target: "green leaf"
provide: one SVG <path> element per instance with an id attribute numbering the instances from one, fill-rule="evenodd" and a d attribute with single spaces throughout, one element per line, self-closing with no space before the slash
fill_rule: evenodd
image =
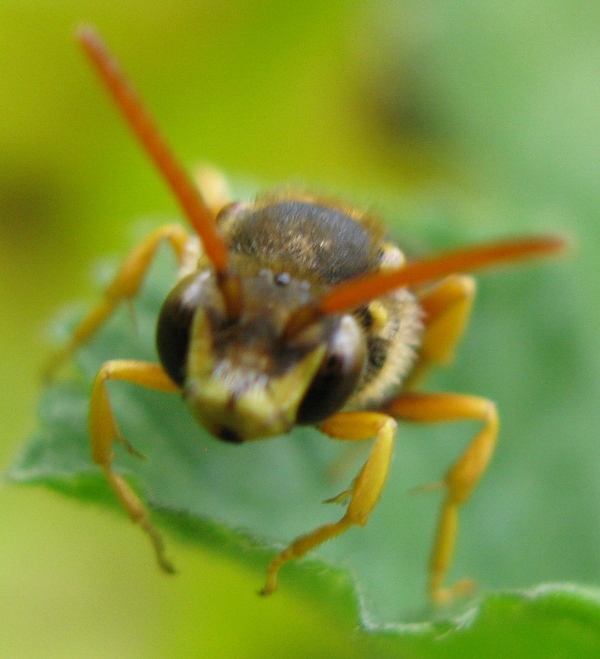
<path id="1" fill-rule="evenodd" d="M 589 520 L 578 519 L 575 503 L 583 497 L 588 483 L 570 484 L 568 493 L 555 489 L 567 473 L 563 466 L 572 428 L 563 416 L 580 381 L 583 358 L 574 326 L 567 314 L 554 314 L 556 307 L 568 309 L 572 291 L 559 266 L 544 263 L 519 271 L 489 273 L 483 278 L 472 326 L 456 367 L 435 377 L 429 388 L 477 393 L 498 401 L 505 420 L 497 458 L 462 515 L 461 534 L 451 578 L 474 577 L 480 587 L 475 601 L 462 602 L 447 610 L 433 611 L 425 598 L 427 559 L 441 494 L 413 495 L 409 490 L 420 484 L 437 481 L 473 435 L 476 427 L 468 422 L 440 427 L 400 427 L 395 461 L 387 488 L 366 529 L 352 529 L 303 560 L 284 566 L 279 587 L 296 589 L 327 609 L 342 626 L 353 630 L 358 620 L 367 634 L 363 640 L 380 651 L 411 647 L 418 657 L 464 656 L 464 651 L 485 648 L 485 657 L 504 656 L 509 647 L 523 656 L 560 656 L 600 649 L 599 594 L 572 586 L 526 588 L 541 581 L 584 580 L 596 569 L 598 557 L 585 552 L 590 543 L 574 538 L 575 531 L 593 533 Z M 340 507 L 319 503 L 345 489 L 359 467 L 362 459 L 311 429 L 299 429 L 289 436 L 241 446 L 218 443 L 195 424 L 179 397 L 117 382 L 110 384 L 111 401 L 123 436 L 146 458 L 142 461 L 117 447 L 116 468 L 130 479 L 151 507 L 158 525 L 168 530 L 169 557 L 177 564 L 177 545 L 169 540 L 173 536 L 234 557 L 257 570 L 257 591 L 262 585 L 263 571 L 273 553 L 301 533 L 341 516 Z M 165 248 L 160 254 L 135 305 L 134 323 L 126 308 L 119 310 L 96 337 L 74 355 L 75 374 L 46 388 L 39 406 L 40 425 L 9 472 L 12 481 L 44 484 L 74 497 L 117 507 L 113 494 L 90 458 L 87 413 L 91 381 L 100 365 L 108 359 L 133 358 L 157 361 L 153 337 L 157 312 L 175 277 L 175 261 Z M 56 322 L 57 335 L 64 340 L 81 314 L 69 310 Z M 437 232 L 429 241 L 441 245 L 464 242 L 466 237 Z M 534 654 L 542 639 L 546 652 Z M 526 590 L 502 592 L 515 586 Z M 548 361 L 549 352 L 561 358 Z"/>

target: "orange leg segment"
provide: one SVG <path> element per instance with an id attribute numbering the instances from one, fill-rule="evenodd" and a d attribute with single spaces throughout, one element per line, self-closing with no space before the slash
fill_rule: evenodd
<path id="1" fill-rule="evenodd" d="M 276 589 L 278 571 L 285 563 L 303 556 L 309 551 L 345 531 L 352 525 L 365 525 L 382 492 L 387 476 L 392 455 L 395 433 L 397 424 L 389 415 L 376 412 L 343 412 L 334 415 L 320 425 L 321 431 L 335 439 L 348 440 L 363 440 L 375 437 L 375 442 L 367 460 L 352 485 L 351 489 L 329 500 L 338 502 L 348 498 L 349 502 L 345 515 L 338 522 L 326 524 L 298 538 L 272 560 L 267 570 L 267 580 L 261 594 L 268 595 Z"/>
<path id="2" fill-rule="evenodd" d="M 227 178 L 220 170 L 209 165 L 202 165 L 195 170 L 194 178 L 201 195 L 212 214 L 216 217 L 223 207 L 231 203 L 232 199 Z"/>
<path id="3" fill-rule="evenodd" d="M 430 577 L 429 590 L 432 600 L 437 603 L 449 602 L 454 596 L 471 588 L 471 583 L 467 580 L 460 581 L 452 586 L 444 588 L 443 584 L 451 563 L 457 532 L 459 507 L 464 504 L 489 464 L 495 445 L 499 424 L 495 404 L 485 399 L 469 395 L 438 393 L 417 393 L 410 392 L 401 395 L 388 406 L 386 411 L 397 418 L 409 421 L 431 423 L 461 420 L 475 420 L 483 423 L 483 427 L 456 462 L 448 471 L 445 478 L 446 495 L 442 507 L 430 563 Z"/>
<path id="4" fill-rule="evenodd" d="M 120 268 L 106 290 L 104 298 L 99 304 L 88 313 L 75 329 L 68 344 L 52 356 L 44 372 L 45 379 L 51 379 L 59 366 L 80 346 L 88 340 L 107 320 L 121 302 L 132 299 L 137 293 L 161 243 L 165 240 L 171 245 L 180 263 L 183 261 L 189 237 L 184 229 L 178 225 L 169 225 L 158 228 L 154 231 L 135 247 Z"/>
<path id="5" fill-rule="evenodd" d="M 456 347 L 462 336 L 468 323 L 476 291 L 475 281 L 471 276 L 457 275 L 450 275 L 434 286 L 422 292 L 419 296 L 419 302 L 424 312 L 425 330 L 422 343 L 419 349 L 419 358 L 403 388 L 412 390 L 421 382 L 428 373 L 432 366 L 447 364 L 452 361 Z"/>
<path id="6" fill-rule="evenodd" d="M 113 360 L 107 362 L 102 366 L 95 379 L 91 395 L 89 420 L 90 428 L 92 455 L 94 462 L 102 468 L 111 487 L 133 522 L 139 524 L 149 537 L 153 546 L 160 567 L 167 572 L 174 572 L 174 568 L 166 557 L 162 537 L 150 522 L 148 510 L 123 477 L 113 472 L 112 463 L 114 458 L 113 441 L 121 441 L 131 448 L 120 436 L 111 407 L 106 384 L 110 380 L 121 380 L 158 390 L 168 392 L 177 392 L 180 388 L 173 383 L 162 367 L 157 364 L 130 360 Z"/>

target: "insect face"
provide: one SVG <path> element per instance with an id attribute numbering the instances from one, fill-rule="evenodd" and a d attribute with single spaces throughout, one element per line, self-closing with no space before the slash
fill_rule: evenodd
<path id="1" fill-rule="evenodd" d="M 240 282 L 240 312 L 233 320 L 229 317 L 212 268 L 201 269 L 185 277 L 167 298 L 158 322 L 157 343 L 162 363 L 168 373 L 183 389 L 183 395 L 199 420 L 212 434 L 228 441 L 259 439 L 287 432 L 296 424 L 316 424 L 341 409 L 355 391 L 366 370 L 368 339 L 366 328 L 351 314 L 330 314 L 317 319 L 295 334 L 286 332 L 289 319 L 299 309 L 316 302 L 324 289 L 333 280 L 345 278 L 347 271 L 360 272 L 373 267 L 378 255 L 377 241 L 365 227 L 341 210 L 306 200 L 273 198 L 252 205 L 228 207 L 216 220 L 231 244 L 230 271 Z M 339 248 L 338 259 L 326 258 L 335 239 Z"/>

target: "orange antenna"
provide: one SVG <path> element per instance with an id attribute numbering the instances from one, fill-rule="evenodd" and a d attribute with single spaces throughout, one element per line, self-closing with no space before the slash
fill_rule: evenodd
<path id="1" fill-rule="evenodd" d="M 347 311 L 400 287 L 412 286 L 426 283 L 453 273 L 463 273 L 503 264 L 522 259 L 555 255 L 565 250 L 567 243 L 563 237 L 534 237 L 474 246 L 446 252 L 410 262 L 398 270 L 368 274 L 336 285 L 318 301 L 318 310 L 324 314 L 337 313 Z"/>
<path id="2" fill-rule="evenodd" d="M 163 176 L 176 196 L 188 219 L 201 239 L 206 253 L 218 274 L 224 275 L 227 269 L 228 257 L 227 246 L 217 231 L 213 216 L 187 172 L 181 165 L 161 135 L 155 123 L 121 69 L 94 28 L 90 26 L 81 26 L 77 32 L 77 38 L 113 97 L 128 123 Z"/>
<path id="3" fill-rule="evenodd" d="M 320 317 L 324 315 L 349 311 L 378 297 L 398 288 L 419 285 L 455 273 L 463 273 L 504 264 L 523 259 L 555 255 L 564 251 L 569 243 L 563 237 L 551 236 L 545 237 L 541 236 L 473 246 L 446 252 L 410 262 L 394 271 L 369 273 L 335 285 L 314 304 L 301 307 L 290 316 L 285 332 L 290 337 Z"/>

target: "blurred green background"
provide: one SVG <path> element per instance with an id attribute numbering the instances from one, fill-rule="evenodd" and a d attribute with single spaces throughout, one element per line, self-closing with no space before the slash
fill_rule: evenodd
<path id="1" fill-rule="evenodd" d="M 575 234 L 579 246 L 572 263 L 559 265 L 561 290 L 543 301 L 548 320 L 559 317 L 563 334 L 573 341 L 566 352 L 539 351 L 557 408 L 570 414 L 561 429 L 553 490 L 538 492 L 559 506 L 589 509 L 581 569 L 551 578 L 583 577 L 596 584 L 600 517 L 597 513 L 600 449 L 593 441 L 599 427 L 600 359 L 597 339 L 600 239 L 600 6 L 581 1 L 356 2 L 328 0 L 297 3 L 268 0 L 21 2 L 3 0 L 0 4 L 0 306 L 2 464 L 9 464 L 21 440 L 34 428 L 40 365 L 48 351 L 43 339 L 48 320 L 62 304 L 93 297 L 89 264 L 105 254 L 120 254 L 129 243 L 132 220 L 178 213 L 173 201 L 129 135 L 71 39 L 78 22 L 94 22 L 117 55 L 185 163 L 209 162 L 264 183 L 293 180 L 334 190 L 347 189 L 376 207 L 389 193 L 399 197 L 405 218 L 413 209 L 415 232 L 432 217 L 446 216 L 450 226 L 428 228 L 429 233 L 480 236 L 557 227 Z M 178 560 L 185 564 L 185 578 L 165 579 L 148 569 L 146 539 L 123 518 L 64 499 L 48 491 L 3 485 L 0 495 L 0 657 L 293 656 L 319 655 L 352 656 L 365 652 L 318 606 L 284 591 L 266 602 L 255 597 L 256 577 L 228 559 L 177 545 Z M 514 400 L 528 396 L 527 381 L 492 371 L 483 382 L 504 377 Z M 552 436 L 556 407 L 541 432 Z M 515 469 L 524 474 L 530 466 L 516 454 Z M 426 237 L 412 235 L 415 245 L 427 244 Z M 400 231 L 412 236 L 407 220 Z"/>

